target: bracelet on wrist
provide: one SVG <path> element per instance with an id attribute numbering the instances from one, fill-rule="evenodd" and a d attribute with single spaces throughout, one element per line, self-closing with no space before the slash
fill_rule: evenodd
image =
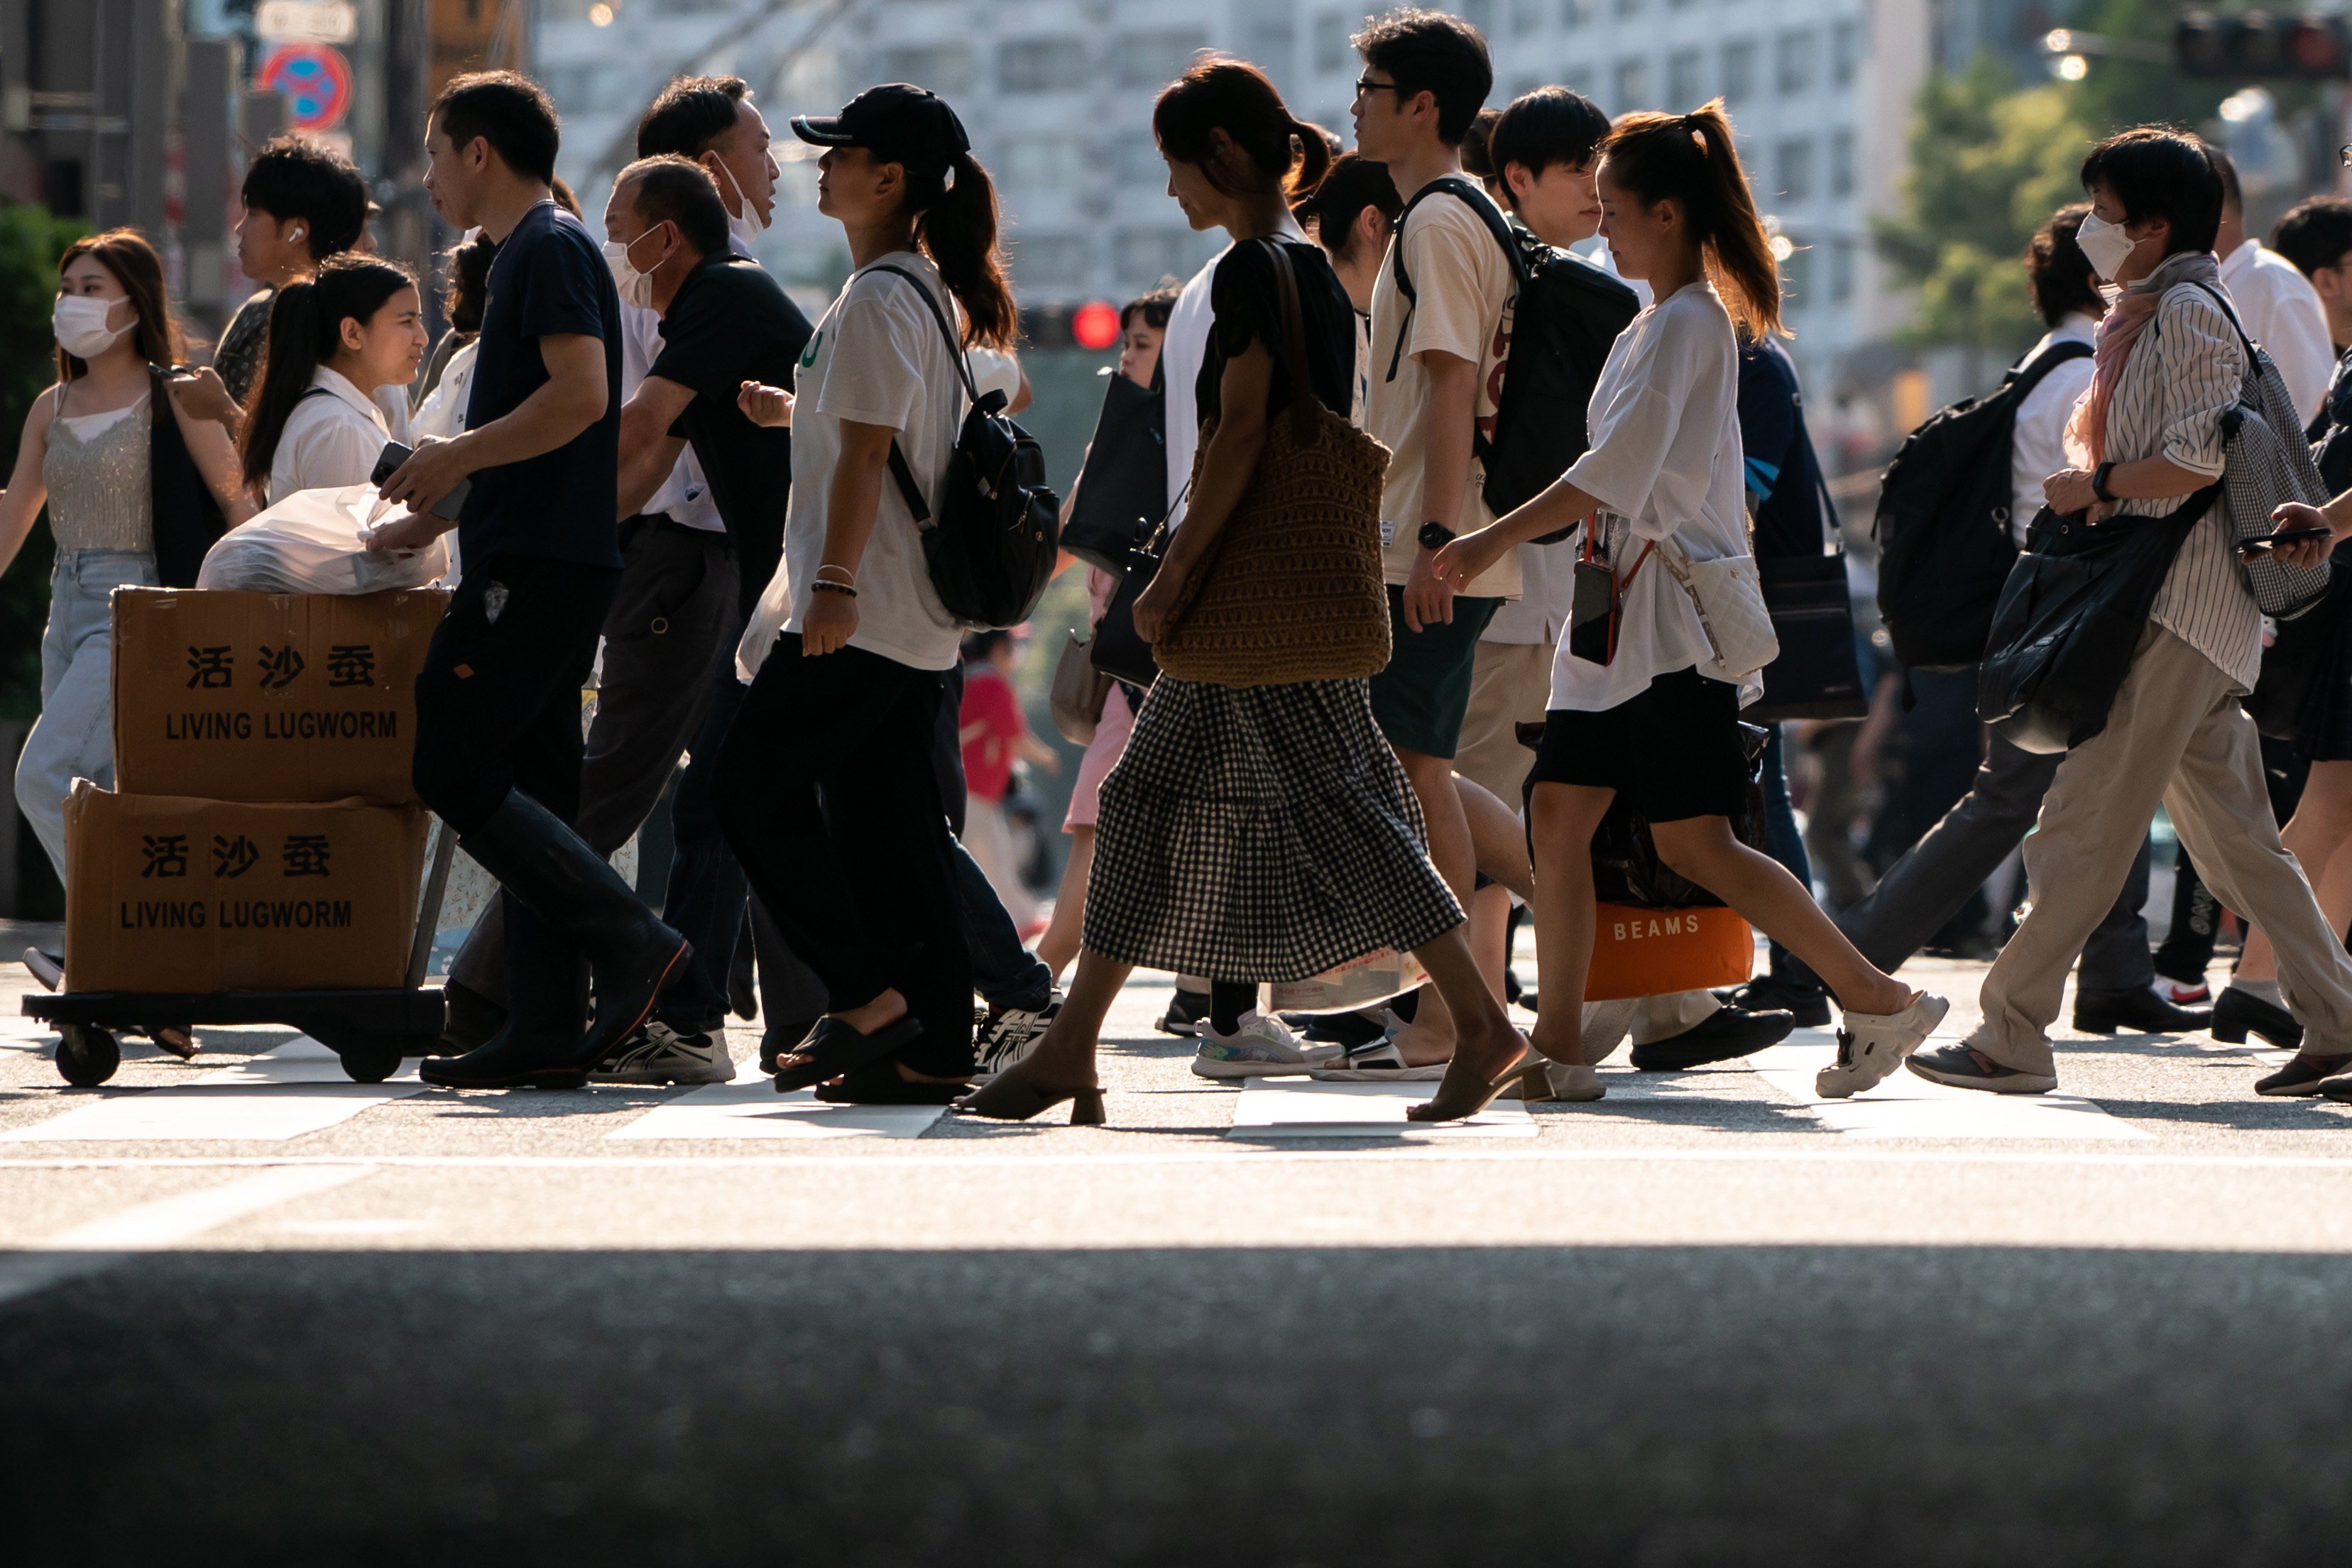
<path id="1" fill-rule="evenodd" d="M 2109 477 L 2116 465 L 2112 459 L 2099 464 L 2093 473 L 2092 486 L 2095 496 L 2100 501 L 2112 503 L 2117 499 L 2109 488 Z"/>
<path id="2" fill-rule="evenodd" d="M 850 584 L 821 579 L 812 580 L 810 586 L 813 591 L 824 591 L 845 595 L 854 599 L 859 593 L 856 587 Z"/>
<path id="3" fill-rule="evenodd" d="M 842 574 L 841 580 L 845 584 L 854 585 L 856 579 L 855 571 L 850 568 L 834 563 L 823 563 L 815 570 L 820 580 L 824 572 L 831 571 Z"/>

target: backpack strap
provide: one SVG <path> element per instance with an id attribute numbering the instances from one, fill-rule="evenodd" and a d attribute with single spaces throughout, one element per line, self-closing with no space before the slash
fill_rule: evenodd
<path id="1" fill-rule="evenodd" d="M 2010 371 L 2004 382 L 2004 390 L 2013 391 L 2021 402 L 2050 373 L 2061 364 L 2090 356 L 2095 352 L 2093 346 L 2076 340 L 2059 340 L 2039 353 L 2031 356 Z"/>
<path id="2" fill-rule="evenodd" d="M 1395 239 L 1391 254 L 1391 273 L 1407 306 L 1384 380 L 1392 382 L 1398 373 L 1403 343 L 1417 306 L 1417 294 L 1404 262 L 1402 246 L 1405 225 L 1417 205 L 1433 195 L 1448 194 L 1461 201 L 1481 218 L 1502 248 L 1512 271 L 1515 288 L 1523 287 L 1529 279 L 1525 259 L 1506 219 L 1481 188 L 1461 175 L 1445 175 L 1426 184 L 1406 205 L 1393 225 Z"/>
<path id="3" fill-rule="evenodd" d="M 878 265 L 866 269 L 873 273 L 888 273 L 898 277 L 915 288 L 929 310 L 942 334 L 970 402 L 977 405 L 982 401 L 962 343 L 930 287 L 914 275 L 895 266 Z M 889 469 L 919 528 L 930 524 L 932 513 L 895 435 L 888 455 Z M 989 394 L 1001 405 L 1003 393 Z"/>

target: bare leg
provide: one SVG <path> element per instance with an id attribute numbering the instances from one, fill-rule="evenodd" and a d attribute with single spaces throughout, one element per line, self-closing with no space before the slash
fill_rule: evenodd
<path id="1" fill-rule="evenodd" d="M 1531 807 L 1537 879 L 1533 910 L 1537 934 L 1539 1011 L 1531 1043 L 1549 1060 L 1571 1064 L 1583 1063 L 1583 992 L 1591 960 L 1597 918 L 1591 860 L 1591 839 L 1614 798 L 1615 790 L 1541 781 L 1534 788 Z"/>
<path id="2" fill-rule="evenodd" d="M 1472 902 L 1475 875 L 1475 852 L 1466 814 L 1455 785 L 1451 760 L 1398 748 L 1396 754 L 1420 804 L 1425 822 L 1429 857 L 1465 910 Z M 1395 1043 L 1408 1064 L 1423 1065 L 1449 1061 L 1455 1040 L 1453 1019 L 1438 988 L 1433 985 L 1422 988 L 1413 1023 L 1397 1034 Z"/>
<path id="3" fill-rule="evenodd" d="M 1822 980 L 1843 1009 L 1863 1014 L 1890 1014 L 1904 1010 L 1917 995 L 1867 961 L 1829 919 L 1805 888 L 1778 862 L 1738 841 L 1726 817 L 1715 816 L 1651 823 L 1653 841 L 1666 866 L 1715 894 L 1748 921 L 1797 955 Z"/>
<path id="4" fill-rule="evenodd" d="M 1050 967 L 1055 984 L 1080 950 L 1085 904 L 1089 883 L 1096 830 L 1092 825 L 1075 825 L 1070 831 L 1071 843 L 1049 927 L 1034 947 L 1037 956 Z"/>
<path id="5" fill-rule="evenodd" d="M 1413 952 L 1432 977 L 1432 988 L 1446 998 L 1460 1033 L 1454 1065 L 1480 1082 L 1490 1082 L 1508 1069 L 1523 1053 L 1524 1042 L 1479 971 L 1462 925 Z"/>
<path id="6" fill-rule="evenodd" d="M 1517 809 L 1475 781 L 1456 773 L 1453 779 L 1472 838 L 1475 870 L 1523 900 L 1532 897 L 1533 876 L 1523 823 Z"/>
<path id="7" fill-rule="evenodd" d="M 2352 915 L 2352 863 L 2339 873 L 2336 864 L 2352 838 L 2352 761 L 2319 761 L 2311 766 L 2308 781 L 2293 817 L 2281 832 L 2281 841 L 2313 881 L 2331 925 L 2340 934 Z M 2259 925 L 2250 931 L 2233 977 L 2245 980 L 2273 980 L 2277 975 L 2274 952 Z"/>
<path id="8" fill-rule="evenodd" d="M 1101 1029 L 1109 1009 L 1134 967 L 1104 957 L 1091 950 L 1082 950 L 1063 1007 L 1030 1057 L 1010 1071 L 1041 1089 L 1060 1090 L 1092 1087 L 1097 1082 L 1095 1060 Z"/>
<path id="9" fill-rule="evenodd" d="M 1477 890 L 1471 906 L 1468 925 L 1468 938 L 1481 974 L 1490 990 L 1498 998 L 1505 993 L 1504 975 L 1508 964 L 1507 943 L 1510 906 L 1510 891 L 1499 885 L 1492 885 Z"/>

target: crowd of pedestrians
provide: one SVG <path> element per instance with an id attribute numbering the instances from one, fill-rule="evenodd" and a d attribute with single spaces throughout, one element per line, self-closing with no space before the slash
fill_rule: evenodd
<path id="1" fill-rule="evenodd" d="M 1968 1090 L 2045 1092 L 2066 975 L 2078 1030 L 2256 1035 L 2298 1053 L 2257 1091 L 2352 1097 L 2352 585 L 2320 570 L 2352 528 L 2352 202 L 2311 200 L 2256 239 L 2230 160 L 2189 135 L 2142 127 L 2089 151 L 2083 193 L 2037 231 L 2016 278 L 2048 329 L 1993 396 L 1937 417 L 1982 434 L 1964 490 L 1990 621 L 1906 667 L 1893 658 L 1959 594 L 1885 600 L 1889 636 L 1799 637 L 1785 585 L 1824 583 L 1843 627 L 1843 535 L 1783 349 L 1781 273 L 1721 104 L 1611 118 L 1562 86 L 1496 105 L 1486 41 L 1459 17 L 1407 8 L 1366 23 L 1349 147 L 1242 59 L 1203 57 L 1159 94 L 1150 129 L 1183 221 L 1223 245 L 1196 276 L 1129 302 L 1104 420 L 1062 519 L 1127 519 L 1085 550 L 1089 632 L 1070 647 L 1085 746 L 1064 823 L 1069 851 L 1050 914 L 1035 906 L 1005 808 L 1016 765 L 1058 766 L 1022 716 L 1013 632 L 950 611 L 940 541 L 990 484 L 971 455 L 1028 397 L 993 183 L 955 110 L 920 85 L 885 84 L 788 129 L 817 152 L 817 212 L 839 225 L 851 272 L 814 323 L 751 254 L 779 201 L 772 126 L 738 78 L 681 77 L 650 103 L 597 219 L 555 179 L 560 122 L 544 92 L 512 71 L 456 78 L 428 112 L 426 189 L 453 230 L 436 344 L 417 277 L 371 251 L 365 183 L 339 155 L 292 138 L 262 149 L 245 181 L 238 265 L 259 287 L 192 369 L 152 247 L 127 230 L 75 241 L 59 262 L 57 385 L 34 403 L 0 511 L 0 566 L 46 510 L 58 545 L 38 720 L 16 768 L 17 801 L 62 876 L 71 781 L 111 781 L 108 595 L 119 584 L 184 585 L 221 532 L 299 491 L 373 483 L 400 513 L 369 548 L 407 550 L 454 532 L 453 598 L 417 685 L 416 788 L 499 888 L 449 973 L 446 1044 L 420 1075 L 447 1088 L 726 1082 L 735 1071 L 725 1025 L 756 971 L 763 1072 L 835 1101 L 947 1104 L 975 1117 L 1105 1119 L 1096 1058 L 1110 1006 L 1139 967 L 1178 977 L 1162 1029 L 1197 1038 L 1196 1074 L 1435 1083 L 1416 1120 L 1468 1117 L 1499 1095 L 1590 1102 L 1622 1040 L 1645 1071 L 1733 1060 L 1835 1019 L 1823 1097 L 1863 1092 L 1902 1068 Z M 1740 987 L 1589 1003 L 1600 904 L 1622 893 L 1628 854 L 1647 881 L 1738 914 L 1771 941 L 1766 970 Z M 2025 889 L 1967 1038 L 1929 1044 L 1949 1005 L 1893 977 L 1914 953 L 1989 927 L 1982 894 L 2022 847 Z M 2099 654 L 2032 653 L 2012 623 L 2048 606 L 2019 583 L 2091 580 Z M 1882 744 L 1909 756 L 1917 787 L 1863 865 L 1849 784 Z M 1356 1011 L 1286 1019 L 1263 992 L 1374 966 L 1397 982 Z M 609 858 L 665 810 L 675 851 L 654 907 Z M 2146 916 L 2158 808 L 2179 840 L 2169 937 L 2152 953 Z M 2218 998 L 2204 976 L 2232 920 L 2244 946 Z M 1512 933 L 1533 922 L 1536 974 L 1512 971 Z"/>

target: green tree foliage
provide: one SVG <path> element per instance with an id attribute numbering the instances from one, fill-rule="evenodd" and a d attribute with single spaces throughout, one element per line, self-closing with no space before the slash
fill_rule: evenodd
<path id="1" fill-rule="evenodd" d="M 1999 63 L 1983 57 L 1965 73 L 1936 75 L 1924 86 L 1915 106 L 1903 215 L 1879 231 L 1878 246 L 1906 282 L 1917 289 L 1918 304 L 1906 339 L 1917 347 L 1953 345 L 2009 358 L 2029 347 L 2042 331 L 2028 297 L 2021 259 L 2032 232 L 2060 206 L 2082 199 L 2076 171 L 2094 138 L 2075 112 L 2071 94 L 2055 83 L 2019 91 Z"/>
<path id="2" fill-rule="evenodd" d="M 11 464 L 28 411 L 38 393 L 55 381 L 50 319 L 58 285 L 58 258 L 66 245 L 84 231 L 79 223 L 54 218 L 39 205 L 0 205 L 0 433 Z M 48 576 L 54 549 L 45 521 L 36 525 L 0 582 L 0 719 L 31 720 L 39 711 L 39 646 L 48 608 Z"/>

